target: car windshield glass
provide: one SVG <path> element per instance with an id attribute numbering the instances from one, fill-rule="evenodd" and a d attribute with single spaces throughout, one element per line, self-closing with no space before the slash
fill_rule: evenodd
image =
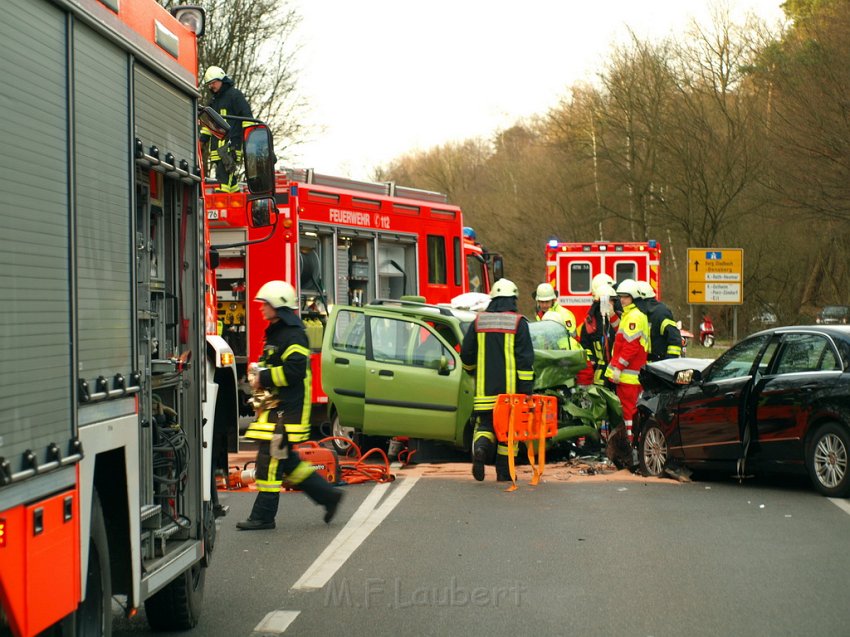
<path id="1" fill-rule="evenodd" d="M 766 341 L 770 338 L 770 334 L 764 334 L 746 340 L 736 345 L 718 358 L 716 362 L 712 364 L 706 375 L 706 381 L 715 381 L 746 376 L 750 374 L 754 364 Z"/>
<path id="2" fill-rule="evenodd" d="M 839 318 L 848 315 L 848 306 L 826 306 L 823 311 L 823 316 L 833 318 Z"/>
<path id="3" fill-rule="evenodd" d="M 554 350 L 561 349 L 558 342 L 567 337 L 567 331 L 565 327 L 553 321 L 547 320 L 529 323 L 529 330 L 534 349 Z"/>

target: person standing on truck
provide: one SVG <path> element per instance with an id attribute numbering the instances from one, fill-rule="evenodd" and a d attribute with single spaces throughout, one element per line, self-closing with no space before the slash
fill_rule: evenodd
<path id="1" fill-rule="evenodd" d="M 506 443 L 497 443 L 493 423 L 493 412 L 498 394 L 506 393 L 520 393 L 532 395 L 534 375 L 533 368 L 534 352 L 527 319 L 518 313 L 517 304 L 518 290 L 514 283 L 506 279 L 500 279 L 494 283 L 490 293 L 491 300 L 486 310 L 480 313 L 464 338 L 461 348 L 461 358 L 464 370 L 475 377 L 474 409 L 477 422 L 473 436 L 472 455 L 472 474 L 477 481 L 484 480 L 484 465 L 494 461 L 497 481 L 510 481 L 508 454 L 517 455 L 518 447 L 509 450 Z"/>
<path id="2" fill-rule="evenodd" d="M 648 361 L 652 362 L 665 359 L 681 357 L 682 349 L 682 340 L 681 333 L 668 306 L 656 299 L 656 294 L 651 284 L 645 281 L 637 281 L 637 289 L 641 299 L 634 299 L 639 308 L 647 317 L 649 324 L 650 349 L 648 355 Z"/>
<path id="3" fill-rule="evenodd" d="M 649 327 L 646 315 L 633 303 L 638 296 L 637 283 L 631 279 L 625 279 L 619 285 L 616 291 L 623 305 L 623 311 L 615 339 L 611 359 L 605 372 L 605 376 L 616 388 L 616 393 L 621 402 L 626 435 L 630 445 L 633 441 L 632 428 L 633 417 L 636 411 L 636 405 L 641 389 L 639 374 L 640 369 L 646 364 L 649 345 Z"/>
<path id="4" fill-rule="evenodd" d="M 215 169 L 215 179 L 220 183 L 215 192 L 238 192 L 238 169 L 242 159 L 242 127 L 251 123 L 239 120 L 227 120 L 230 128 L 226 137 L 220 140 L 213 136 L 206 127 L 202 128 L 200 138 L 203 145 L 209 143 L 209 158 Z M 205 72 L 203 82 L 214 96 L 209 106 L 222 116 L 234 116 L 242 118 L 253 118 L 252 110 L 242 92 L 234 86 L 233 80 L 227 76 L 224 70 L 217 66 L 210 66 Z"/>
<path id="5" fill-rule="evenodd" d="M 264 319 L 268 322 L 262 354 L 257 368 L 251 378 L 257 417 L 247 430 L 246 437 L 259 441 L 255 473 L 258 492 L 251 512 L 247 520 L 237 523 L 238 528 L 244 530 L 274 529 L 283 479 L 303 491 L 315 502 L 325 507 L 324 522 L 330 523 L 344 494 L 317 474 L 311 464 L 302 460 L 292 445 L 308 440 L 310 431 L 311 386 L 310 353 L 304 324 L 297 315 L 298 297 L 295 288 L 285 281 L 273 280 L 264 284 L 255 296 Z"/>
<path id="6" fill-rule="evenodd" d="M 575 337 L 577 325 L 574 314 L 568 309 L 560 305 L 557 300 L 557 292 L 551 284 L 546 282 L 539 284 L 533 296 L 536 303 L 536 320 L 542 320 L 543 315 L 548 311 L 555 311 L 559 313 L 563 316 L 566 327 L 571 336 Z"/>
<path id="7" fill-rule="evenodd" d="M 580 386 L 604 385 L 604 375 L 611 357 L 616 334 L 619 328 L 622 308 L 613 285 L 613 279 L 606 275 L 597 275 L 592 282 L 592 303 L 582 324 L 579 328 L 579 340 L 593 369 L 583 370 L 578 374 L 577 381 Z"/>

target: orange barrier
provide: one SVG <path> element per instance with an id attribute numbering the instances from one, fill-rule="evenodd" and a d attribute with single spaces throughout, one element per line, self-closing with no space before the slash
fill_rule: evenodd
<path id="1" fill-rule="evenodd" d="M 529 461 L 533 472 L 531 485 L 537 485 L 545 470 L 545 440 L 556 435 L 558 426 L 558 405 L 556 396 L 513 394 L 500 394 L 497 398 L 493 415 L 494 429 L 497 440 L 507 444 L 509 469 L 513 485 L 506 490 L 513 491 L 517 489 L 514 450 L 516 444 L 521 441 L 526 442 Z M 535 442 L 537 447 L 537 457 L 535 458 Z"/>

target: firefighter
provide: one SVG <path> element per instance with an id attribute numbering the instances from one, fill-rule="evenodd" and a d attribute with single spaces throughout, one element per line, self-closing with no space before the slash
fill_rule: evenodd
<path id="1" fill-rule="evenodd" d="M 297 452 L 291 445 L 308 440 L 310 431 L 311 386 L 310 357 L 305 327 L 295 311 L 299 306 L 296 290 L 287 282 L 274 280 L 262 285 L 255 298 L 261 304 L 260 311 L 268 322 L 263 350 L 258 367 L 251 379 L 254 396 L 257 419 L 247 428 L 246 437 L 259 441 L 255 473 L 258 493 L 248 519 L 236 524 L 242 530 L 273 529 L 279 504 L 279 494 L 284 476 L 290 485 L 296 486 L 317 503 L 325 507 L 324 521 L 330 524 L 342 497 L 342 491 L 329 485 L 327 481 L 315 473 L 312 464 L 301 460 Z"/>
<path id="2" fill-rule="evenodd" d="M 632 423 L 640 390 L 639 372 L 647 360 L 647 353 L 649 346 L 649 328 L 647 318 L 634 303 L 639 294 L 636 281 L 626 278 L 618 286 L 616 291 L 624 308 L 615 339 L 611 359 L 605 372 L 605 378 L 615 385 L 617 395 L 621 402 L 626 435 L 630 445 L 633 441 Z"/>
<path id="3" fill-rule="evenodd" d="M 664 303 L 657 300 L 655 290 L 647 281 L 637 281 L 637 289 L 642 302 L 635 301 L 639 308 L 647 317 L 649 324 L 650 349 L 648 355 L 648 362 L 681 357 L 682 343 L 681 333 L 677 324 L 674 320 L 671 310 Z"/>
<path id="4" fill-rule="evenodd" d="M 592 282 L 592 303 L 582 324 L 579 329 L 579 340 L 593 369 L 583 370 L 577 375 L 579 386 L 604 385 L 604 375 L 611 356 L 616 334 L 619 327 L 622 308 L 612 283 L 613 279 L 606 275 L 597 275 Z"/>
<path id="5" fill-rule="evenodd" d="M 571 336 L 576 336 L 576 322 L 574 314 L 568 309 L 560 305 L 557 300 L 557 292 L 550 283 L 542 283 L 538 285 L 533 297 L 536 303 L 536 320 L 541 320 L 546 311 L 555 311 L 559 313 L 563 316 L 566 327 Z"/>
<path id="6" fill-rule="evenodd" d="M 493 424 L 493 412 L 498 394 L 506 393 L 523 393 L 531 396 L 533 388 L 533 365 L 534 353 L 527 319 L 519 314 L 517 308 L 517 285 L 506 279 L 500 279 L 494 283 L 490 293 L 491 300 L 485 311 L 480 313 L 464 338 L 461 349 L 461 358 L 464 370 L 475 376 L 474 408 L 477 422 L 473 437 L 472 461 L 472 474 L 477 481 L 484 480 L 484 464 L 495 462 L 497 481 L 511 481 L 508 465 L 508 452 L 516 456 L 518 448 L 508 449 L 507 444 L 502 442 L 497 444 Z"/>
<path id="7" fill-rule="evenodd" d="M 226 137 L 221 140 L 214 137 L 206 127 L 202 128 L 200 138 L 203 145 L 209 143 L 209 158 L 215 168 L 215 179 L 220 183 L 215 192 L 238 192 L 238 168 L 242 159 L 242 128 L 252 123 L 239 120 L 229 120 L 230 129 Z M 214 96 L 210 106 L 222 116 L 234 116 L 242 118 L 253 118 L 252 111 L 242 92 L 234 86 L 233 80 L 227 76 L 224 70 L 216 65 L 207 68 L 203 78 L 204 83 Z"/>

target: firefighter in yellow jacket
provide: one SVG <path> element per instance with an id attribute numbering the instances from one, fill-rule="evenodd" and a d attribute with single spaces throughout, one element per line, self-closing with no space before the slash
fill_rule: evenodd
<path id="1" fill-rule="evenodd" d="M 615 338 L 611 359 L 605 372 L 605 377 L 616 386 L 616 393 L 621 402 L 625 427 L 629 443 L 633 442 L 632 429 L 633 417 L 636 411 L 636 405 L 641 389 L 638 371 L 646 364 L 649 345 L 649 327 L 646 315 L 640 311 L 634 301 L 639 295 L 636 282 L 631 279 L 625 279 L 618 286 L 616 291 L 623 306 L 623 311 Z"/>
<path id="2" fill-rule="evenodd" d="M 577 327 L 575 317 L 571 311 L 558 303 L 556 289 L 549 283 L 542 283 L 538 285 L 533 296 L 536 302 L 537 310 L 535 314 L 536 320 L 542 320 L 545 313 L 549 311 L 554 311 L 558 313 L 563 317 L 565 326 L 570 335 L 576 337 Z"/>
<path id="3" fill-rule="evenodd" d="M 292 285 L 283 281 L 269 281 L 261 287 L 254 299 L 262 304 L 260 310 L 268 322 L 263 350 L 258 366 L 251 379 L 257 417 L 249 427 L 245 437 L 260 441 L 256 465 L 256 483 L 258 491 L 252 510 L 247 520 L 237 523 L 238 528 L 244 530 L 274 529 L 279 503 L 279 496 L 284 478 L 325 508 L 324 522 L 329 523 L 334 515 L 343 493 L 315 473 L 312 464 L 302 461 L 291 445 L 309 440 L 311 395 L 310 353 L 304 325 L 296 313 L 298 306 L 297 294 Z"/>
<path id="4" fill-rule="evenodd" d="M 484 478 L 484 464 L 495 461 L 497 481 L 511 480 L 508 468 L 508 454 L 517 455 L 517 446 L 510 450 L 505 443 L 497 443 L 493 423 L 493 412 L 498 394 L 504 393 L 532 393 L 534 376 L 533 367 L 534 352 L 526 318 L 519 314 L 517 308 L 517 285 L 506 279 L 499 279 L 493 286 L 490 293 L 491 300 L 486 310 L 480 313 L 464 338 L 461 350 L 461 358 L 464 370 L 475 376 L 474 408 L 478 422 L 473 435 L 472 472 L 475 479 L 481 482 Z"/>

